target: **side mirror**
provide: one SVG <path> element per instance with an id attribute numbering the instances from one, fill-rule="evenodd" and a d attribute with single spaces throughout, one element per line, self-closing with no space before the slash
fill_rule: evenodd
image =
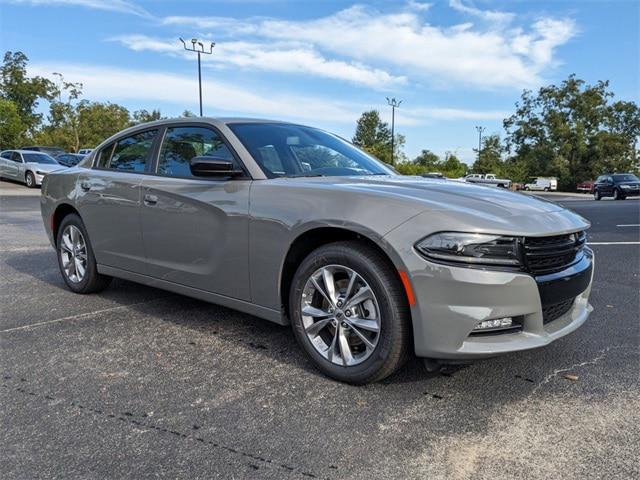
<path id="1" fill-rule="evenodd" d="M 195 176 L 236 176 L 241 175 L 245 172 L 235 169 L 233 162 L 222 158 L 211 156 L 195 156 L 190 161 L 190 167 L 191 173 Z"/>

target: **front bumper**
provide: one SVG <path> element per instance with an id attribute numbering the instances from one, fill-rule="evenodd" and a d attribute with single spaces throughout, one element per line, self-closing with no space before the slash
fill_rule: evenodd
<path id="1" fill-rule="evenodd" d="M 35 181 L 35 182 L 37 186 L 41 186 L 44 178 L 46 174 L 44 174 L 34 173 Z"/>
<path id="2" fill-rule="evenodd" d="M 505 353 L 526 350 L 544 346 L 573 331 L 583 324 L 593 309 L 588 300 L 592 285 L 594 260 L 592 251 L 586 247 L 583 260 L 559 273 L 536 278 L 526 273 L 483 270 L 437 264 L 427 261 L 416 253 L 409 267 L 416 301 L 412 308 L 414 337 L 416 354 L 421 357 L 451 360 L 469 360 L 490 357 Z M 511 333 L 498 333 L 481 335 L 471 335 L 473 330 L 480 321 L 509 317 L 520 322 L 521 330 Z M 549 311 L 548 307 L 568 300 L 568 309 L 558 317 L 545 323 L 544 311 Z"/>

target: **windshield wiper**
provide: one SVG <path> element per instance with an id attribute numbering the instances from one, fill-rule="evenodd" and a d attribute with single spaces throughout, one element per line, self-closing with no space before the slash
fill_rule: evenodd
<path id="1" fill-rule="evenodd" d="M 293 174 L 289 175 L 285 175 L 284 178 L 290 178 L 309 177 L 322 177 L 326 175 L 319 173 L 308 172 L 304 172 L 304 173 Z"/>

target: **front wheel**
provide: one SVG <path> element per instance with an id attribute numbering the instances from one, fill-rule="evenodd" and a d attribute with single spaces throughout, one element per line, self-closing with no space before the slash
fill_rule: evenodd
<path id="1" fill-rule="evenodd" d="M 549 188 L 547 187 L 545 187 L 544 190 L 545 192 L 549 192 Z"/>
<path id="2" fill-rule="evenodd" d="M 355 241 L 346 241 L 329 244 L 316 249 L 302 262 L 295 275 L 291 286 L 289 308 L 293 330 L 298 342 L 320 370 L 332 378 L 354 384 L 362 384 L 381 380 L 395 371 L 405 362 L 409 355 L 411 332 L 410 314 L 406 296 L 397 272 L 383 255 L 363 242 Z"/>
<path id="3" fill-rule="evenodd" d="M 105 289 L 110 283 L 112 278 L 98 273 L 96 262 L 86 229 L 80 217 L 75 214 L 68 214 L 62 221 L 58 230 L 56 245 L 59 267 L 64 280 L 68 287 L 76 293 L 92 293 Z"/>
<path id="4" fill-rule="evenodd" d="M 594 200 L 598 201 L 601 200 L 601 195 L 599 191 L 597 190 L 595 190 L 594 193 Z"/>
<path id="5" fill-rule="evenodd" d="M 622 195 L 620 191 L 616 188 L 615 190 L 614 188 L 614 192 L 613 199 L 616 200 L 624 200 L 625 197 Z"/>
<path id="6" fill-rule="evenodd" d="M 36 186 L 36 182 L 34 174 L 32 172 L 28 171 L 25 176 L 25 182 L 27 187 L 30 188 L 35 188 Z"/>

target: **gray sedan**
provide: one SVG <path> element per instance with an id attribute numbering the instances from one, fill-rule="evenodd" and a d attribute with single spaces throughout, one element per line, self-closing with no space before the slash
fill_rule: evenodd
<path id="1" fill-rule="evenodd" d="M 7 150 L 0 153 L 0 179 L 3 178 L 24 182 L 30 189 L 40 185 L 45 175 L 53 171 L 63 168 L 54 158 L 44 153 L 25 150 Z"/>
<path id="2" fill-rule="evenodd" d="M 593 272 L 593 252 L 585 245 L 587 220 L 557 205 L 520 194 L 452 181 L 399 176 L 385 165 L 338 137 L 314 128 L 265 120 L 188 118 L 155 122 L 130 128 L 106 140 L 78 166 L 48 175 L 44 180 L 41 205 L 45 228 L 57 252 L 61 273 L 70 290 L 80 293 L 95 292 L 107 287 L 112 277 L 119 277 L 231 307 L 283 325 L 290 324 L 299 344 L 318 368 L 334 378 L 355 384 L 377 381 L 391 374 L 412 354 L 425 358 L 428 367 L 542 347 L 583 325 L 592 309 L 588 301 Z"/>

